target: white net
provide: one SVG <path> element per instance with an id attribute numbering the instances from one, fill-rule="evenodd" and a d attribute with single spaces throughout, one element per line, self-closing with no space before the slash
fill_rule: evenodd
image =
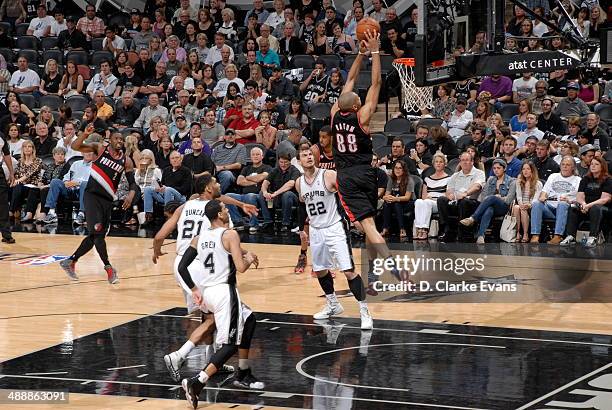
<path id="1" fill-rule="evenodd" d="M 426 86 L 418 87 L 415 83 L 414 67 L 413 66 L 414 63 L 412 59 L 398 59 L 393 62 L 394 68 L 398 71 L 400 78 L 402 87 L 403 107 L 408 113 L 419 112 L 424 109 L 429 109 L 433 107 L 433 87 Z"/>

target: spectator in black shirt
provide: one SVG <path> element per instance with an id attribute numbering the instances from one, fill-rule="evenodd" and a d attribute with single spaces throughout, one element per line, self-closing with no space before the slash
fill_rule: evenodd
<path id="1" fill-rule="evenodd" d="M 302 44 L 298 38 L 293 35 L 294 31 L 294 22 L 285 22 L 283 29 L 283 38 L 279 40 L 279 54 L 291 57 L 295 55 L 304 53 L 304 49 Z"/>
<path id="2" fill-rule="evenodd" d="M 377 197 L 379 201 L 377 209 L 382 209 L 382 198 L 385 194 L 388 181 L 388 176 L 384 169 L 380 168 L 378 165 L 379 159 L 377 155 L 373 153 L 372 164 L 371 162 L 372 167 L 376 169 L 377 175 Z"/>
<path id="3" fill-rule="evenodd" d="M 252 164 L 247 165 L 242 169 L 240 174 L 237 179 L 236 183 L 240 189 L 240 193 L 229 193 L 228 196 L 248 204 L 255 205 L 262 210 L 268 206 L 260 194 L 263 181 L 267 179 L 272 169 L 269 165 L 263 163 L 263 151 L 258 147 L 253 147 L 250 152 L 250 157 Z M 242 216 L 235 205 L 229 205 L 227 206 L 235 226 L 243 225 Z M 259 227 L 257 216 L 251 216 L 249 224 L 249 233 L 255 233 L 258 231 Z"/>
<path id="4" fill-rule="evenodd" d="M 144 210 L 146 214 L 147 223 L 152 220 L 153 206 L 155 202 L 166 204 L 171 201 L 177 201 L 184 203 L 190 194 L 193 180 L 190 169 L 182 165 L 182 158 L 178 151 L 173 151 L 170 155 L 170 166 L 166 167 L 162 172 L 162 179 L 158 187 L 145 187 L 143 192 L 144 204 Z"/>
<path id="5" fill-rule="evenodd" d="M 28 130 L 29 122 L 28 116 L 21 111 L 21 107 L 19 102 L 15 100 L 8 104 L 8 113 L 0 119 L 0 133 L 6 136 L 7 126 L 11 123 L 15 123 L 19 125 L 20 130 L 20 134 L 27 134 Z"/>
<path id="6" fill-rule="evenodd" d="M 557 103 L 563 99 L 567 97 L 567 91 L 568 81 L 566 77 L 567 70 L 556 70 L 550 74 L 550 78 L 548 81 L 548 89 L 547 91 L 548 95 L 553 96 Z"/>
<path id="7" fill-rule="evenodd" d="M 156 94 L 160 95 L 166 92 L 169 84 L 170 79 L 166 74 L 166 62 L 158 61 L 155 67 L 155 76 L 145 78 L 142 85 L 139 89 L 139 93 L 137 94 L 137 98 L 147 98 L 151 94 Z"/>
<path id="8" fill-rule="evenodd" d="M 537 143 L 536 148 L 536 156 L 534 160 L 534 164 L 538 172 L 538 176 L 542 181 L 546 181 L 551 174 L 560 172 L 560 168 L 558 164 L 549 156 L 549 152 L 550 144 L 548 140 L 543 139 Z"/>
<path id="9" fill-rule="evenodd" d="M 270 115 L 270 125 L 278 129 L 285 129 L 285 119 L 286 115 L 285 111 L 278 106 L 278 101 L 276 96 L 272 95 L 267 95 L 265 103 L 265 109 Z"/>
<path id="10" fill-rule="evenodd" d="M 10 155 L 9 146 L 8 142 L 0 136 L 0 145 L 2 161 L 6 164 L 8 172 L 8 180 L 5 176 L 4 172 L 0 172 L 0 229 L 2 237 L 2 242 L 11 244 L 16 242 L 12 236 L 9 224 L 9 186 L 13 184 L 14 180 L 14 173 L 12 159 Z"/>
<path id="11" fill-rule="evenodd" d="M 542 108 L 542 114 L 538 115 L 538 120 L 537 127 L 540 131 L 545 132 L 549 131 L 553 133 L 558 136 L 562 136 L 565 135 L 565 126 L 561 118 L 552 112 L 552 109 L 554 105 L 554 101 L 550 98 L 546 98 L 542 100 L 541 106 Z"/>
<path id="12" fill-rule="evenodd" d="M 328 6 L 325 11 L 325 17 L 326 37 L 333 37 L 333 27 L 336 22 L 342 27 L 344 27 L 344 23 L 342 19 L 340 19 L 337 15 L 336 9 L 332 6 Z"/>
<path id="13" fill-rule="evenodd" d="M 33 139 L 34 146 L 38 157 L 42 157 L 51 155 L 53 149 L 57 144 L 57 140 L 49 135 L 49 130 L 47 124 L 41 121 L 39 121 L 36 125 L 35 129 L 36 135 Z"/>
<path id="14" fill-rule="evenodd" d="M 401 38 L 395 26 L 388 27 L 386 38 L 382 41 L 382 49 L 384 53 L 394 56 L 394 58 L 407 58 L 413 56 L 412 50 L 409 50 L 408 46 L 405 40 Z"/>
<path id="15" fill-rule="evenodd" d="M 394 27 L 398 33 L 402 32 L 402 26 L 400 21 L 397 15 L 396 9 L 392 7 L 388 7 L 385 12 L 385 21 L 380 24 L 381 28 L 380 35 L 383 42 L 387 37 L 388 30 L 392 27 Z"/>
<path id="16" fill-rule="evenodd" d="M 583 134 L 589 139 L 589 143 L 597 147 L 604 153 L 609 150 L 609 137 L 608 133 L 599 126 L 600 122 L 600 116 L 596 113 L 588 113 L 586 120 L 586 128 Z"/>
<path id="17" fill-rule="evenodd" d="M 38 92 L 43 95 L 59 95 L 59 88 L 61 83 L 62 77 L 59 73 L 58 68 L 58 64 L 56 60 L 52 59 L 48 59 L 45 65 L 45 73 L 41 81 Z"/>
<path id="18" fill-rule="evenodd" d="M 139 107 L 135 106 L 134 101 L 133 94 L 128 91 L 123 93 L 121 102 L 117 104 L 115 112 L 114 111 L 112 122 L 114 127 L 118 129 L 122 129 L 133 125 L 136 120 L 139 117 L 141 110 Z"/>
<path id="19" fill-rule="evenodd" d="M 277 97 L 289 101 L 294 95 L 294 91 L 293 86 L 290 80 L 283 76 L 281 67 L 275 67 L 271 76 L 268 83 L 267 91 L 269 95 Z"/>
<path id="20" fill-rule="evenodd" d="M 191 148 L 192 152 L 184 156 L 183 161 L 183 165 L 192 171 L 194 180 L 197 178 L 206 174 L 212 175 L 214 174 L 215 166 L 209 155 L 203 152 L 203 142 L 200 136 L 191 137 Z"/>
<path id="21" fill-rule="evenodd" d="M 124 67 L 124 73 L 120 76 L 116 87 L 114 93 L 114 97 L 119 97 L 123 91 L 127 91 L 133 94 L 137 94 L 142 84 L 141 78 L 136 75 L 132 64 L 128 62 Z"/>
<path id="22" fill-rule="evenodd" d="M 595 247 L 598 243 L 598 238 L 601 231 L 605 207 L 610 205 L 612 197 L 612 180 L 608 173 L 608 167 L 606 161 L 601 158 L 593 158 L 588 173 L 584 176 L 580 182 L 576 198 L 576 205 L 570 208 L 566 229 L 568 235 L 561 243 L 561 245 L 569 245 L 574 243 L 576 234 L 581 221 L 588 219 L 590 223 L 590 231 L 585 246 L 590 247 Z"/>
<path id="23" fill-rule="evenodd" d="M 415 165 L 414 161 L 410 160 L 410 158 L 406 156 L 404 143 L 402 137 L 395 137 L 392 142 L 391 149 L 391 153 L 380 160 L 379 164 L 382 168 L 383 164 L 386 170 L 387 174 L 391 174 L 394 166 L 396 162 L 401 160 L 407 163 L 409 173 L 414 175 L 418 175 Z"/>
<path id="24" fill-rule="evenodd" d="M 142 80 L 154 77 L 156 76 L 155 63 L 150 58 L 150 53 L 148 49 L 142 48 L 139 52 L 139 60 L 135 63 L 134 67 L 135 75 Z"/>
<path id="25" fill-rule="evenodd" d="M 66 20 L 67 29 L 59 33 L 58 40 L 58 48 L 66 52 L 78 50 L 88 50 L 89 46 L 86 38 L 84 33 L 80 30 L 76 29 L 76 22 L 74 17 L 68 16 Z"/>
<path id="26" fill-rule="evenodd" d="M 516 151 L 517 158 L 523 161 L 534 161 L 536 157 L 536 148 L 539 141 L 537 137 L 532 135 L 526 138 L 525 143 L 523 147 Z"/>
<path id="27" fill-rule="evenodd" d="M 87 126 L 91 123 L 93 123 L 95 132 L 99 134 L 104 136 L 108 128 L 107 123 L 103 120 L 97 117 L 98 107 L 94 104 L 90 104 L 85 108 L 84 113 L 84 120 L 81 125 L 79 131 L 84 131 Z"/>
<path id="28" fill-rule="evenodd" d="M 282 207 L 282 232 L 289 232 L 291 228 L 292 214 L 292 208 L 298 205 L 298 198 L 295 189 L 295 180 L 300 177 L 300 173 L 290 162 L 289 156 L 284 155 L 278 157 L 278 165 L 270 173 L 267 179 L 263 181 L 260 194 L 261 198 L 260 201 L 268 202 L 272 202 L 274 208 Z M 261 208 L 264 219 L 264 223 L 271 223 L 272 220 L 267 206 Z"/>
<path id="29" fill-rule="evenodd" d="M 402 37 L 406 39 L 406 41 L 410 42 L 414 42 L 417 31 L 418 14 L 419 12 L 416 7 L 411 10 L 411 19 L 403 28 L 405 33 Z"/>

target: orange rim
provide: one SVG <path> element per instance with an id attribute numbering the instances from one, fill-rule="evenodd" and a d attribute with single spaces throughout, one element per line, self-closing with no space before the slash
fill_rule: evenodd
<path id="1" fill-rule="evenodd" d="M 402 65 L 414 67 L 415 65 L 415 59 L 413 58 L 401 58 L 393 60 L 393 63 Z"/>

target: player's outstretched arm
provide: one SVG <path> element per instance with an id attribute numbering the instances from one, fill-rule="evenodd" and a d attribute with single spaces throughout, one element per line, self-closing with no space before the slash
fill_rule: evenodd
<path id="1" fill-rule="evenodd" d="M 363 59 L 365 56 L 365 52 L 367 49 L 361 44 L 358 54 L 355 59 L 349 71 L 345 85 L 343 87 L 341 94 L 352 92 L 359 74 Z M 332 107 L 331 112 L 332 118 L 339 109 L 337 100 Z"/>
<path id="2" fill-rule="evenodd" d="M 233 230 L 228 229 L 223 233 L 222 238 L 223 244 L 225 249 L 229 251 L 231 255 L 235 265 L 238 272 L 243 273 L 256 261 L 256 257 L 254 258 L 250 257 L 251 253 L 249 252 L 243 255 L 239 236 L 237 232 Z"/>
<path id="3" fill-rule="evenodd" d="M 220 201 L 227 205 L 234 205 L 240 207 L 247 215 L 252 216 L 258 216 L 258 209 L 255 205 L 247 204 L 241 201 L 239 201 L 229 196 L 225 195 L 221 195 L 219 198 Z"/>
<path id="4" fill-rule="evenodd" d="M 176 209 L 172 216 L 166 221 L 157 233 L 154 238 L 153 245 L 153 253 L 152 260 L 155 265 L 159 257 L 166 253 L 162 251 L 161 247 L 164 241 L 176 228 L 179 219 L 183 209 L 185 205 L 181 205 L 180 207 Z"/>
<path id="5" fill-rule="evenodd" d="M 364 104 L 359 111 L 359 116 L 361 124 L 368 126 L 372 115 L 376 112 L 380 92 L 382 84 L 381 73 L 381 66 L 379 44 L 380 35 L 369 30 L 366 31 L 367 47 L 371 54 L 372 58 L 371 86 L 368 90 Z"/>
<path id="6" fill-rule="evenodd" d="M 88 143 L 83 142 L 94 132 L 94 127 L 93 123 L 90 123 L 71 145 L 71 148 L 82 153 L 91 152 L 98 154 L 100 153 L 100 148 L 102 145 L 96 142 Z"/>

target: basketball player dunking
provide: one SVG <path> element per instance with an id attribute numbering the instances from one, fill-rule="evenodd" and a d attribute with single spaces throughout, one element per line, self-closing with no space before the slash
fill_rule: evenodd
<path id="1" fill-rule="evenodd" d="M 332 144 L 331 146 L 332 134 L 331 127 L 327 125 L 321 128 L 319 132 L 319 142 L 312 146 L 315 165 L 323 169 L 330 169 L 335 170 L 335 163 L 333 159 Z M 309 229 L 305 210 L 301 204 L 298 208 L 298 216 L 300 231 L 300 239 L 301 245 L 300 254 L 294 272 L 297 273 L 303 273 L 306 267 L 307 263 L 308 237 Z M 314 270 L 311 276 L 316 277 Z M 332 276 L 335 277 L 335 275 L 332 271 Z"/>
<path id="2" fill-rule="evenodd" d="M 224 365 L 226 361 L 238 351 L 239 355 L 239 368 L 236 374 L 234 385 L 241 388 L 264 389 L 264 384 L 252 376 L 249 359 L 249 352 L 256 325 L 256 320 L 249 307 L 241 302 L 236 285 L 236 272 L 245 272 L 251 265 L 258 266 L 258 259 L 256 255 L 241 248 L 240 238 L 237 232 L 228 228 L 229 214 L 223 203 L 216 199 L 208 202 L 205 208 L 205 213 L 211 224 L 210 229 L 205 230 L 191 241 L 191 245 L 185 252 L 179 264 L 178 270 L 183 280 L 191 290 L 194 302 L 201 307 L 201 310 L 211 312 L 214 316 L 217 332 L 214 342 L 222 347 L 214 353 L 209 364 L 197 375 L 191 378 L 183 379 L 182 384 L 187 399 L 194 409 L 198 406 L 198 397 L 208 380 Z M 193 282 L 189 267 L 197 258 L 205 273 L 198 283 Z"/>
<path id="3" fill-rule="evenodd" d="M 322 311 L 315 314 L 314 319 L 327 319 L 342 314 L 344 310 L 338 301 L 334 289 L 334 282 L 330 272 L 334 265 L 344 273 L 348 281 L 349 287 L 360 306 L 361 330 L 372 330 L 373 324 L 365 299 L 365 290 L 361 276 L 355 272 L 347 223 L 340 216 L 336 199 L 336 172 L 315 167 L 315 162 L 312 149 L 308 148 L 299 152 L 299 159 L 305 173 L 296 181 L 296 187 L 300 200 L 305 203 L 308 216 L 310 220 L 310 242 L 313 258 L 312 266 L 320 285 L 326 296 L 327 302 Z"/>
<path id="4" fill-rule="evenodd" d="M 359 52 L 351 68 L 339 99 L 331 108 L 333 137 L 332 148 L 337 172 L 339 197 L 342 205 L 352 222 L 359 221 L 366 236 L 370 261 L 369 276 L 373 270 L 373 260 L 377 255 L 385 259 L 389 257 L 389 251 L 383 238 L 376 228 L 374 218 L 377 207 L 377 180 L 376 171 L 371 165 L 373 153 L 371 138 L 369 134 L 369 122 L 376 111 L 381 85 L 381 67 L 379 47 L 379 36 L 368 29 L 365 33 L 366 40 L 362 41 Z M 371 85 L 368 90 L 364 104 L 362 106 L 360 98 L 353 90 L 362 62 L 368 49 L 372 59 Z"/>
<path id="5" fill-rule="evenodd" d="M 176 244 L 176 258 L 174 264 L 175 277 L 184 294 L 189 315 L 199 309 L 191 297 L 191 289 L 183 282 L 178 271 L 178 266 L 184 253 L 189 247 L 193 238 L 200 235 L 202 231 L 210 228 L 210 223 L 205 214 L 205 206 L 210 200 L 219 198 L 222 202 L 241 207 L 246 214 L 257 214 L 258 210 L 255 206 L 241 202 L 221 194 L 220 186 L 216 179 L 208 174 L 197 178 L 195 182 L 195 190 L 200 195 L 180 206 L 164 224 L 157 233 L 154 239 L 152 261 L 156 264 L 159 258 L 165 254 L 162 250 L 162 245 L 165 239 L 176 229 L 178 230 Z M 214 352 L 212 346 L 212 335 L 215 329 L 214 318 L 212 314 L 201 313 L 202 323 L 190 334 L 189 338 L 180 349 L 164 356 L 164 361 L 171 376 L 176 382 L 180 381 L 180 368 L 186 359 L 187 355 L 199 344 L 206 345 L 204 353 L 204 362 L 208 362 Z M 189 267 L 190 274 L 194 281 L 199 282 L 204 274 L 202 263 L 196 260 Z M 234 370 L 225 364 L 223 370 L 228 371 Z"/>
<path id="6" fill-rule="evenodd" d="M 130 187 L 128 197 L 123 205 L 124 209 L 129 206 L 137 190 L 137 186 L 134 177 L 134 166 L 130 158 L 126 157 L 123 151 L 124 137 L 120 132 L 114 132 L 110 137 L 110 143 L 106 146 L 102 143 L 95 142 L 87 143 L 83 142 L 94 132 L 94 124 L 89 124 L 83 132 L 72 144 L 72 149 L 82 152 L 94 152 L 97 156 L 91 166 L 91 172 L 84 195 L 84 201 L 88 234 L 73 255 L 59 263 L 60 265 L 71 279 L 78 280 L 75 270 L 76 262 L 95 246 L 104 266 L 109 283 L 114 284 L 119 281 L 117 272 L 111 265 L 108 258 L 105 237 L 110 229 L 111 215 L 113 203 L 117 198 L 116 193 L 121 177 L 124 172 Z"/>

